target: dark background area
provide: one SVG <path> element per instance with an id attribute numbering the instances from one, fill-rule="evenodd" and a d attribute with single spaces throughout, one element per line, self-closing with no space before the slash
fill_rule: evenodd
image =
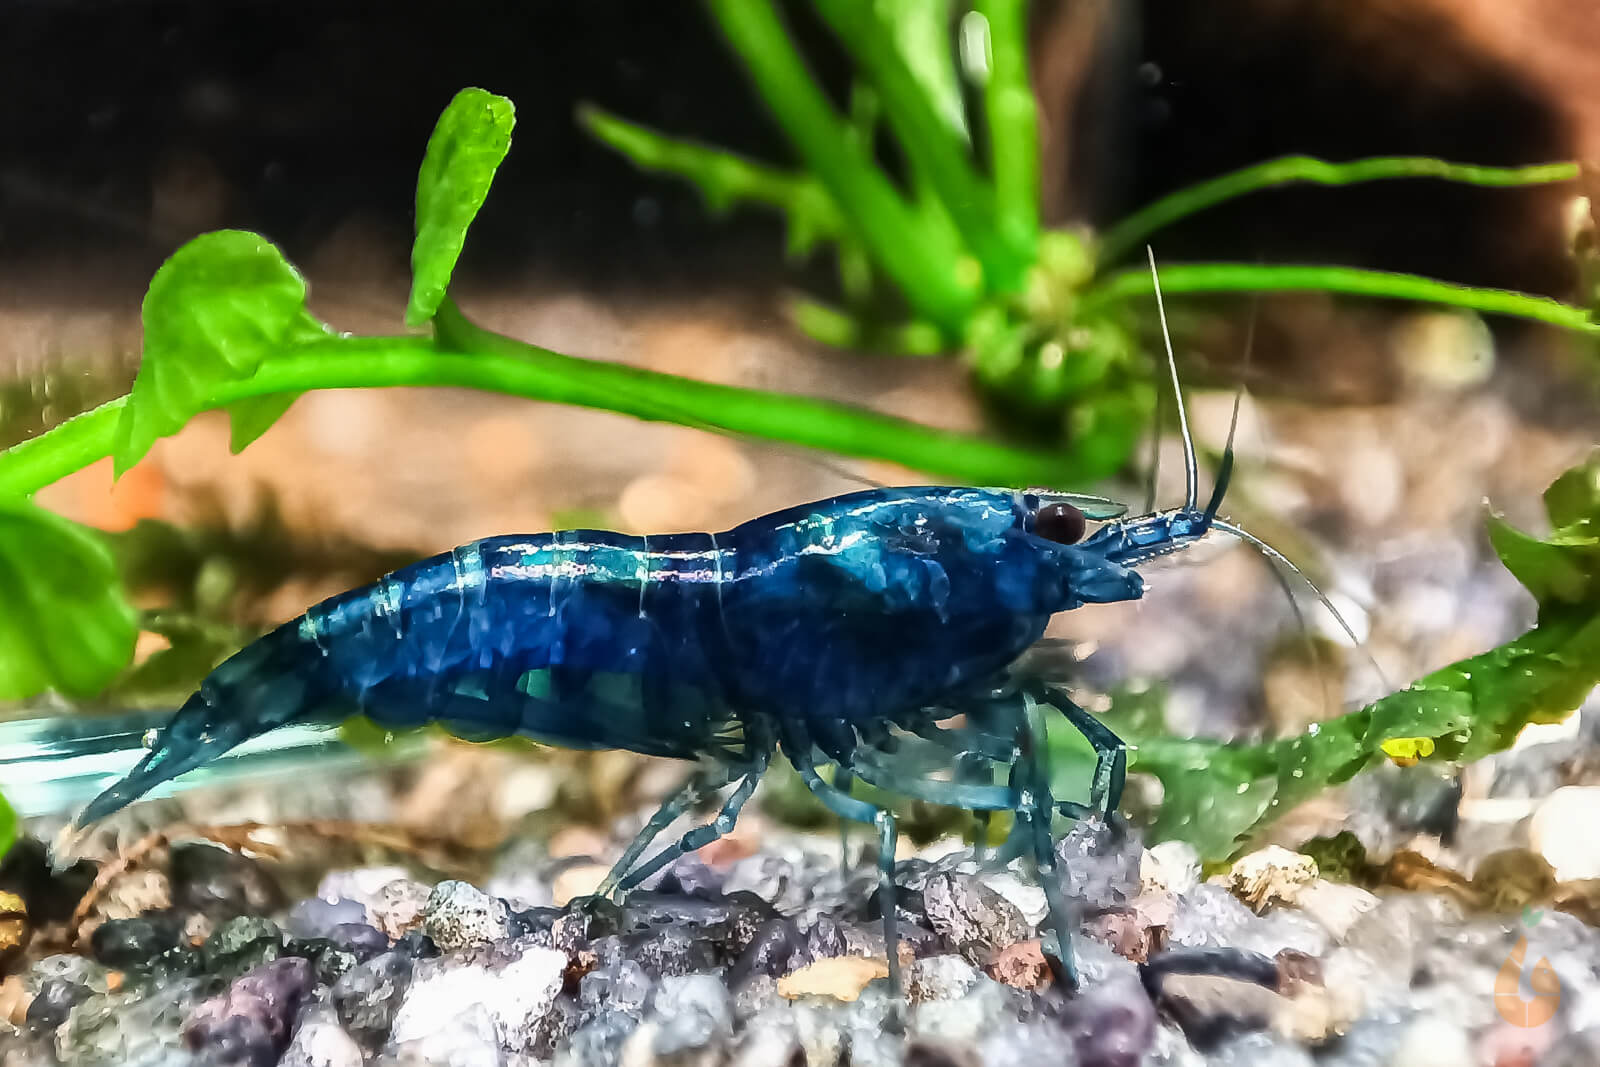
<path id="1" fill-rule="evenodd" d="M 515 146 L 473 235 L 467 267 L 479 273 L 532 270 L 586 283 L 693 289 L 710 283 L 765 284 L 794 276 L 781 260 L 781 225 L 769 212 L 747 211 L 713 222 L 692 188 L 639 173 L 577 128 L 573 109 L 584 100 L 664 130 L 781 161 L 786 148 L 701 5 L 690 2 L 459 2 L 449 7 L 303 0 L 10 2 L 0 17 L 0 270 L 68 263 L 83 280 L 127 274 L 137 291 L 160 260 L 191 233 L 221 225 L 259 229 L 301 261 L 352 219 L 405 247 L 417 164 L 435 116 L 458 88 L 475 84 L 512 97 L 519 109 Z M 1282 5 L 1253 0 L 1103 4 L 1101 17 L 1060 30 L 1068 0 L 1035 4 L 1035 70 L 1097 55 L 1089 89 L 1071 101 L 1045 100 L 1072 146 L 1071 164 L 1045 176 L 1050 199 L 1103 221 L 1187 183 L 1290 151 L 1340 158 L 1401 152 L 1507 165 L 1570 157 L 1574 140 L 1558 110 L 1527 79 L 1461 41 L 1447 17 L 1364 0 Z M 1559 293 L 1568 283 L 1550 191 L 1463 190 L 1434 182 L 1395 182 L 1353 190 L 1303 189 L 1268 194 L 1208 214 L 1166 237 L 1168 257 L 1320 261 L 1419 271 L 1455 280 Z M 796 3 L 786 7 L 816 68 L 841 93 L 847 70 L 835 46 Z M 826 263 L 808 269 L 825 284 Z"/>

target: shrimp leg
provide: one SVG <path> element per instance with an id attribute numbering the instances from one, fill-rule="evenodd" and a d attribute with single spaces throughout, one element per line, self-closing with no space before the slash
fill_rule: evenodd
<path id="1" fill-rule="evenodd" d="M 615 890 L 628 888 L 623 882 L 644 852 L 659 833 L 685 812 L 696 806 L 707 796 L 726 786 L 734 777 L 735 771 L 725 766 L 717 765 L 697 770 L 671 795 L 663 802 L 648 822 L 635 836 L 595 892 L 597 898 L 609 897 Z"/>
<path id="2" fill-rule="evenodd" d="M 617 888 L 624 892 L 631 890 L 664 866 L 686 854 L 697 850 L 731 832 L 745 803 L 754 792 L 766 767 L 768 760 L 762 757 L 757 764 L 747 769 L 736 788 L 712 822 L 688 831 L 672 846 L 663 850 L 651 859 L 622 878 Z"/>
<path id="3" fill-rule="evenodd" d="M 891 988 L 897 998 L 903 990 L 898 949 L 896 886 L 894 880 L 895 855 L 898 835 L 896 820 L 891 812 L 843 793 L 822 779 L 816 768 L 812 752 L 813 744 L 802 723 L 789 721 L 782 724 L 784 749 L 791 763 L 814 796 L 839 818 L 874 826 L 878 832 L 879 844 L 878 868 L 879 874 L 879 896 Z"/>
<path id="4" fill-rule="evenodd" d="M 1028 687 L 1034 699 L 1057 710 L 1086 739 L 1096 752 L 1096 765 L 1090 789 L 1090 805 L 1107 817 L 1120 806 L 1127 775 L 1127 746 L 1117 735 L 1097 719 L 1074 703 L 1060 689 L 1043 685 Z"/>

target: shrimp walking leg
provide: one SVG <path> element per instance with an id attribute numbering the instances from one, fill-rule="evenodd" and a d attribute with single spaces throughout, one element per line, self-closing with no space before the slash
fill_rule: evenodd
<path id="1" fill-rule="evenodd" d="M 725 786 L 737 772 L 725 766 L 710 766 L 697 771 L 686 780 L 683 785 L 663 802 L 648 822 L 635 836 L 596 891 L 595 896 L 601 898 L 607 897 L 618 888 L 627 888 L 622 884 L 641 856 L 658 834 L 685 812 L 699 804 L 704 798 Z"/>
<path id="2" fill-rule="evenodd" d="M 683 855 L 697 850 L 731 832 L 745 803 L 754 792 L 768 762 L 763 758 L 758 765 L 747 770 L 734 791 L 725 802 L 720 812 L 712 822 L 686 832 L 675 844 L 664 850 L 622 878 L 618 887 L 623 893 L 631 890 L 660 869 Z"/>
<path id="3" fill-rule="evenodd" d="M 841 853 L 841 871 L 847 874 L 850 870 L 849 821 L 841 821 L 839 825 L 839 841 Z M 833 787 L 846 796 L 850 796 L 854 777 L 853 772 L 847 767 L 840 765 L 833 778 Z"/>
<path id="4" fill-rule="evenodd" d="M 1068 721 L 1094 748 L 1097 758 L 1090 791 L 1090 806 L 1107 816 L 1119 807 L 1126 780 L 1127 768 L 1127 745 L 1101 722 L 1073 702 L 1059 689 L 1038 685 L 1031 690 L 1034 698 L 1060 712 Z"/>
<path id="5" fill-rule="evenodd" d="M 872 825 L 878 832 L 879 896 L 891 988 L 898 997 L 903 989 L 898 949 L 897 896 L 894 875 L 895 855 L 898 837 L 896 820 L 891 812 L 844 794 L 822 779 L 816 768 L 812 753 L 813 743 L 801 724 L 785 723 L 784 742 L 786 754 L 810 792 L 827 808 L 841 819 Z"/>
<path id="6" fill-rule="evenodd" d="M 1047 961 L 1051 963 L 1058 982 L 1070 990 L 1078 988 L 1078 977 L 1072 947 L 1071 931 L 1077 924 L 1077 910 L 1067 900 L 1056 875 L 1054 844 L 1051 832 L 1051 818 L 1056 809 L 1050 787 L 1050 777 L 1046 760 L 1046 730 L 1031 696 L 1024 691 L 1025 719 L 1019 738 L 1021 751 L 1015 767 L 1020 776 L 1027 802 L 1025 809 L 1027 826 L 1032 835 L 1035 866 L 1039 883 L 1045 892 L 1048 911 L 1047 918 L 1056 935 L 1056 951 L 1052 954 L 1042 941 Z"/>

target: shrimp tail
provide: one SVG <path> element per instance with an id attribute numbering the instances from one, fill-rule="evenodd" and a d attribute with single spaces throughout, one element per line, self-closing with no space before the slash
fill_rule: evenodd
<path id="1" fill-rule="evenodd" d="M 157 736 L 152 748 L 130 772 L 95 798 L 77 817 L 73 825 L 78 831 L 132 803 L 155 788 L 219 756 L 246 741 L 288 723 L 308 721 L 328 706 L 328 687 L 322 682 L 323 655 L 313 642 L 304 638 L 291 623 L 229 658 L 212 673 Z"/>

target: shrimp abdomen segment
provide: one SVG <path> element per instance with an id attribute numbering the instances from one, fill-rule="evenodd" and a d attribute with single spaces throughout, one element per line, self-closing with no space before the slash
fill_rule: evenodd
<path id="1" fill-rule="evenodd" d="M 585 530 L 526 537 L 496 538 L 469 544 L 307 612 L 301 629 L 321 646 L 333 675 L 356 708 L 383 725 L 403 727 L 437 720 L 465 738 L 480 739 L 521 735 L 568 747 L 625 748 L 661 756 L 703 753 L 709 738 L 726 728 L 730 713 L 712 667 L 721 630 L 717 604 L 720 558 L 712 534 L 643 538 Z"/>

